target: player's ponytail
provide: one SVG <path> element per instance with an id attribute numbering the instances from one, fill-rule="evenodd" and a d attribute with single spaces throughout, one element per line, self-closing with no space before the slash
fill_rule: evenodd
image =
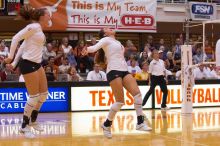
<path id="1" fill-rule="evenodd" d="M 45 10 L 45 8 L 37 9 L 34 8 L 30 5 L 25 5 L 21 7 L 18 13 L 20 18 L 21 18 L 27 21 L 39 21 L 41 16 L 44 16 L 46 8 Z"/>
<path id="2" fill-rule="evenodd" d="M 103 49 L 99 49 L 95 55 L 95 59 L 94 57 L 95 63 L 100 64 L 102 64 L 106 62 L 105 53 Z M 101 29 L 99 33 L 99 38 L 101 39 L 106 36 L 105 35 L 104 29 Z"/>

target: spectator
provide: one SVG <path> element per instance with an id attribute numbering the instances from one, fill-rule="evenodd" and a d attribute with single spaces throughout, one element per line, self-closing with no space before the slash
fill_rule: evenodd
<path id="1" fill-rule="evenodd" d="M 62 40 L 61 48 L 63 49 L 64 54 L 68 54 L 72 48 L 72 47 L 73 46 L 69 45 L 69 41 L 67 37 L 64 37 Z"/>
<path id="2" fill-rule="evenodd" d="M 90 62 L 94 63 L 92 62 L 94 62 L 95 53 L 90 53 L 88 54 Z M 96 38 L 94 37 L 92 38 L 91 39 L 91 46 L 95 45 L 97 42 Z"/>
<path id="3" fill-rule="evenodd" d="M 47 64 L 48 58 L 51 56 L 56 57 L 56 54 L 54 50 L 53 52 L 53 47 L 51 43 L 47 43 L 47 44 L 43 51 L 43 64 Z"/>
<path id="4" fill-rule="evenodd" d="M 203 58 L 204 56 L 205 61 L 207 57 L 205 53 L 203 53 L 201 46 L 202 45 L 197 45 L 196 49 L 196 53 L 193 57 L 194 62 L 195 64 L 199 64 L 199 63 L 203 62 Z"/>
<path id="5" fill-rule="evenodd" d="M 61 74 L 65 74 L 69 71 L 68 70 L 70 67 L 69 63 L 68 58 L 63 58 L 62 61 L 62 65 L 59 66 L 59 73 Z"/>
<path id="6" fill-rule="evenodd" d="M 149 76 L 148 69 L 149 65 L 148 67 L 148 62 L 146 61 L 144 62 L 142 62 L 142 71 L 140 73 L 136 73 L 135 78 L 138 80 L 148 80 Z"/>
<path id="7" fill-rule="evenodd" d="M 166 47 L 164 46 L 160 46 L 159 48 L 159 52 L 161 49 L 162 53 L 161 55 L 163 56 L 161 56 L 162 60 L 166 60 L 167 58 L 167 54 L 168 50 L 164 48 Z"/>
<path id="8" fill-rule="evenodd" d="M 139 66 L 136 65 L 137 62 L 134 58 L 131 62 L 131 66 L 128 66 L 128 72 L 131 73 L 134 77 L 136 74 L 137 73 L 141 73 L 142 72 Z"/>
<path id="9" fill-rule="evenodd" d="M 88 55 L 84 56 L 81 54 L 82 49 L 86 46 L 85 45 L 84 41 L 80 40 L 78 43 L 78 44 L 74 50 L 75 51 L 75 55 L 77 62 L 77 70 L 80 70 L 81 73 L 86 73 L 88 69 L 90 72 L 92 69 L 92 63 L 89 59 Z"/>
<path id="10" fill-rule="evenodd" d="M 165 70 L 165 75 L 168 80 L 175 80 L 175 75 L 172 75 L 174 74 L 170 71 L 166 69 Z"/>
<path id="11" fill-rule="evenodd" d="M 54 52 L 56 53 L 59 49 L 58 41 L 56 40 L 52 40 L 51 43 L 52 47 Z"/>
<path id="12" fill-rule="evenodd" d="M 74 81 L 78 82 L 79 81 L 83 81 L 83 78 L 77 73 L 76 68 L 72 66 L 72 67 L 69 68 L 68 73 L 68 81 Z"/>
<path id="13" fill-rule="evenodd" d="M 53 71 L 53 68 L 50 66 L 46 66 L 45 68 L 45 72 L 47 79 L 47 81 L 55 81 L 55 75 Z"/>
<path id="14" fill-rule="evenodd" d="M 163 60 L 164 62 L 163 55 L 164 57 L 163 53 L 163 50 L 160 50 L 158 51 L 159 55 L 159 59 Z"/>
<path id="15" fill-rule="evenodd" d="M 160 47 L 164 47 L 165 49 L 165 43 L 163 38 L 161 38 L 156 48 L 156 49 L 160 50 Z"/>
<path id="16" fill-rule="evenodd" d="M 1 43 L 0 46 L 0 57 L 5 58 L 9 55 L 8 54 L 7 47 L 3 45 L 5 44 L 3 43 Z"/>
<path id="17" fill-rule="evenodd" d="M 55 80 L 57 80 L 58 74 L 59 69 L 57 65 L 55 65 L 54 61 L 55 63 L 55 58 L 52 56 L 51 55 L 48 59 L 48 65 L 46 66 L 50 66 L 52 68 L 52 72 L 53 72 L 55 76 Z"/>
<path id="18" fill-rule="evenodd" d="M 145 52 L 142 52 L 141 56 L 138 62 L 140 64 L 142 64 L 144 62 L 150 63 L 150 60 L 149 60 L 147 52 L 143 51 Z"/>
<path id="19" fill-rule="evenodd" d="M 176 49 L 174 53 L 180 55 L 181 55 L 181 43 L 182 45 L 181 40 L 180 38 L 177 38 L 175 42 L 176 43 L 175 46 Z"/>
<path id="20" fill-rule="evenodd" d="M 200 65 L 200 66 L 194 69 L 194 76 L 196 80 L 200 79 L 204 79 L 208 78 L 208 75 L 204 68 L 204 65 Z"/>
<path id="21" fill-rule="evenodd" d="M 207 59 L 210 61 L 213 61 L 214 59 L 214 50 L 209 44 L 209 42 L 206 38 L 205 43 L 205 52 L 203 52 L 207 55 Z"/>
<path id="22" fill-rule="evenodd" d="M 155 48 L 154 44 L 153 43 L 153 36 L 149 35 L 147 37 L 147 42 L 146 43 L 148 46 L 150 51 L 152 52 Z"/>
<path id="23" fill-rule="evenodd" d="M 60 66 L 62 62 L 61 59 L 62 61 L 62 57 L 63 57 L 67 54 L 64 54 L 64 51 L 62 47 L 60 46 L 56 52 L 56 57 L 54 58 L 55 62 L 54 61 L 55 65 Z"/>
<path id="24" fill-rule="evenodd" d="M 175 45 L 172 49 L 172 51 L 174 54 L 174 60 L 176 67 L 177 70 L 181 68 L 181 54 L 176 53 L 176 47 Z"/>
<path id="25" fill-rule="evenodd" d="M 175 63 L 173 53 L 169 51 L 168 53 L 167 51 L 167 58 L 165 62 L 167 63 L 168 67 L 166 68 L 170 71 L 173 71 Z"/>
<path id="26" fill-rule="evenodd" d="M 212 79 L 219 79 L 219 77 L 216 71 L 216 67 L 213 65 L 210 66 L 210 71 L 209 78 Z"/>
<path id="27" fill-rule="evenodd" d="M 6 43 L 4 39 L 0 41 L 0 46 L 2 49 L 0 50 L 4 50 L 4 51 L 7 55 L 9 53 L 9 49 L 6 45 L 5 43 Z"/>
<path id="28" fill-rule="evenodd" d="M 7 77 L 5 70 L 0 70 L 0 81 L 5 81 L 6 79 L 6 75 Z"/>
<path id="29" fill-rule="evenodd" d="M 138 50 L 137 49 L 134 45 L 132 41 L 131 40 L 127 40 L 126 42 L 125 49 L 125 55 L 126 61 L 128 59 L 131 54 L 136 54 Z"/>
<path id="30" fill-rule="evenodd" d="M 77 62 L 74 54 L 75 54 L 74 49 L 71 49 L 69 53 L 68 53 L 66 57 L 67 57 L 69 62 L 70 66 L 72 66 L 76 67 L 77 66 Z"/>
<path id="31" fill-rule="evenodd" d="M 132 60 L 136 60 L 136 56 L 133 54 L 132 53 L 129 57 L 129 61 L 128 59 L 127 64 L 128 66 L 132 66 L 131 65 Z M 138 62 L 136 62 L 136 66 L 139 66 Z"/>
<path id="32" fill-rule="evenodd" d="M 89 72 L 87 76 L 87 80 L 96 81 L 106 81 L 107 80 L 106 75 L 106 73 L 102 71 L 100 71 L 100 66 L 98 64 L 94 64 L 94 70 Z"/>
<path id="33" fill-rule="evenodd" d="M 149 64 L 152 59 L 151 56 L 152 51 L 151 53 L 151 50 L 149 49 L 150 47 L 150 45 L 146 43 L 143 51 L 143 52 L 142 52 L 140 53 L 139 58 L 142 58 L 142 55 L 144 51 L 145 53 L 146 51 L 146 53 L 148 57 L 148 62 Z"/>

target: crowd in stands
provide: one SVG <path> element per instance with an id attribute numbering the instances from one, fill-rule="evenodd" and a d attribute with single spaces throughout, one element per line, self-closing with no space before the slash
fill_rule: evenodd
<path id="1" fill-rule="evenodd" d="M 44 67 L 48 81 L 70 81 L 68 82 L 77 81 L 89 80 L 96 81 L 106 81 L 106 74 L 105 72 L 106 68 L 106 64 L 98 64 L 94 63 L 94 59 L 95 53 L 84 56 L 81 53 L 81 52 L 85 45 L 93 45 L 97 43 L 96 38 L 92 38 L 90 42 L 84 42 L 83 40 L 79 40 L 76 46 L 70 45 L 68 38 L 64 37 L 59 41 L 55 40 L 49 41 L 45 44 L 42 60 L 42 66 Z M 151 56 L 151 52 L 155 49 L 159 50 L 160 58 L 163 60 L 166 67 L 166 74 L 169 80 L 181 80 L 181 45 L 184 44 L 182 37 L 176 38 L 174 45 L 166 44 L 165 43 L 164 39 L 161 38 L 158 42 L 155 42 L 153 36 L 149 35 L 147 36 L 145 44 L 143 48 L 138 48 L 138 46 L 135 46 L 132 40 L 127 40 L 125 44 L 123 44 L 125 47 L 125 58 L 127 62 L 128 66 L 128 71 L 138 80 L 148 80 L 148 66 L 152 59 Z M 198 40 L 190 40 L 190 43 L 193 47 L 192 51 L 193 57 L 193 63 L 197 64 L 201 63 L 204 59 L 207 61 L 214 61 L 214 47 L 211 47 L 210 43 L 206 39 L 205 48 L 205 52 L 203 52 L 202 45 L 201 43 L 193 43 L 196 42 L 201 42 L 202 37 L 198 37 Z M 202 65 L 194 69 L 194 73 L 195 79 L 216 79 L 220 78 L 216 70 L 214 65 Z M 20 77 L 19 67 L 13 71 L 5 69 L 0 71 L 0 77 L 1 81 L 13 81 L 18 80 L 22 82 L 23 80 L 21 75 Z M 7 57 L 9 50 L 9 46 L 7 46 L 4 40 L 1 40 L 0 49 L 0 61 Z"/>

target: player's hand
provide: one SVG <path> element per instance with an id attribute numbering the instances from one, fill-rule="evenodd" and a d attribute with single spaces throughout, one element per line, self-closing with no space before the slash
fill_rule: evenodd
<path id="1" fill-rule="evenodd" d="M 88 55 L 87 46 L 86 46 L 82 49 L 81 54 L 83 56 L 84 56 Z"/>
<path id="2" fill-rule="evenodd" d="M 149 79 L 148 83 L 149 87 L 151 85 L 151 81 Z"/>
<path id="3" fill-rule="evenodd" d="M 11 63 L 13 59 L 9 58 L 5 58 L 4 61 L 5 64 L 10 64 Z"/>
<path id="4" fill-rule="evenodd" d="M 6 64 L 6 69 L 7 69 L 11 71 L 13 71 L 14 67 L 12 64 Z"/>

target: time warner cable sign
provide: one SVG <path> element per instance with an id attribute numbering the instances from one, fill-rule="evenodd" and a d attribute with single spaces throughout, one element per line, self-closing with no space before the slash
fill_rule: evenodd
<path id="1" fill-rule="evenodd" d="M 189 3 L 190 9 L 191 19 L 194 20 L 214 20 L 216 19 L 216 15 L 217 11 L 216 8 L 216 4 L 214 3 L 203 3 L 195 2 L 191 2 Z"/>
<path id="2" fill-rule="evenodd" d="M 26 88 L 0 88 L 0 113 L 6 113 L 23 112 L 25 105 L 26 102 L 29 97 L 27 92 Z M 68 110 L 68 88 L 54 87 L 53 88 L 49 88 L 49 92 L 48 97 L 46 101 L 43 105 L 41 109 L 41 112 L 67 112 Z"/>

